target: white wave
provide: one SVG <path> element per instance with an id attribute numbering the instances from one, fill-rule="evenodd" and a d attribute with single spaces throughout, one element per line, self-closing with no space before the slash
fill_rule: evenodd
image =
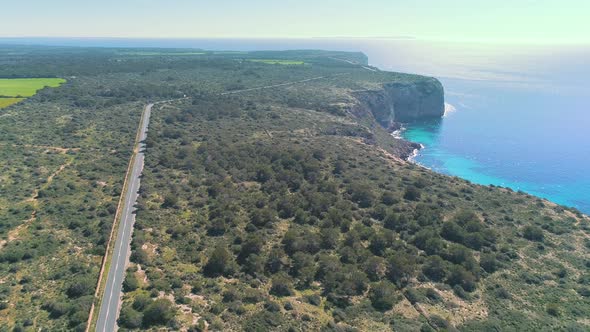
<path id="1" fill-rule="evenodd" d="M 399 129 L 392 132 L 391 133 L 390 135 L 397 139 L 403 139 L 402 133 L 407 129 L 403 127 Z"/>
<path id="2" fill-rule="evenodd" d="M 445 102 L 444 107 L 444 113 L 443 117 L 445 117 L 454 112 L 457 110 L 454 106 L 450 104 Z"/>
<path id="3" fill-rule="evenodd" d="M 416 162 L 415 158 L 419 155 L 420 151 L 424 149 L 426 147 L 422 144 L 420 144 L 420 148 L 414 149 L 412 153 L 407 159 L 407 161 L 420 165 L 418 162 Z"/>

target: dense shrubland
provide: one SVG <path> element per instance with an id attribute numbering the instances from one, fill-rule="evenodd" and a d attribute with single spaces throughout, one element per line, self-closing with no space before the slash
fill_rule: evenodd
<path id="1" fill-rule="evenodd" d="M 570 217 L 558 216 L 559 207 L 539 209 L 539 201 L 520 193 L 489 187 L 475 186 L 461 180 L 445 177 L 386 156 L 367 139 L 365 126 L 348 122 L 326 112 L 306 111 L 281 105 L 283 96 L 277 96 L 277 103 L 265 104 L 248 95 L 223 98 L 202 95 L 189 102 L 155 109 L 147 149 L 147 163 L 131 260 L 140 267 L 145 283 L 128 294 L 123 308 L 133 316 L 146 315 L 143 310 L 133 308 L 134 297 L 152 296 L 152 302 L 170 295 L 182 311 L 163 325 L 170 327 L 190 326 L 197 331 L 207 325 L 214 330 L 286 330 L 393 329 L 410 330 L 457 327 L 466 329 L 501 328 L 514 324 L 526 329 L 543 324 L 562 324 L 552 319 L 567 306 L 573 326 L 582 327 L 575 319 L 588 304 L 580 295 L 560 305 L 544 306 L 552 295 L 534 296 L 529 285 L 542 271 L 528 266 L 544 244 L 558 250 L 568 239 L 555 237 L 548 224 L 568 224 L 569 233 L 578 228 Z M 507 309 L 506 303 L 513 301 L 515 294 L 526 295 L 534 303 L 529 307 L 544 316 L 541 324 L 516 309 Z M 565 290 L 581 287 L 579 279 L 561 279 Z M 412 308 L 414 304 L 432 310 L 427 319 Z M 584 259 L 574 259 L 575 269 L 584 270 Z M 448 306 L 460 306 L 468 313 L 454 313 Z M 477 307 L 485 307 L 486 316 L 476 316 Z M 333 128 L 348 126 L 348 131 L 333 133 Z M 558 262 L 549 258 L 540 265 Z M 569 248 L 572 254 L 583 248 Z"/>
<path id="2" fill-rule="evenodd" d="M 395 158 L 408 148 L 408 144 L 392 138 L 367 114 L 353 117 L 349 111 L 354 100 L 349 91 L 378 88 L 382 82 L 421 80 L 419 76 L 370 71 L 330 58 L 335 57 L 364 62 L 363 55 L 329 52 L 271 52 L 177 55 L 151 49 L 148 57 L 135 50 L 0 47 L 0 77 L 66 77 L 69 82 L 57 89 L 44 89 L 37 95 L 2 111 L 0 122 L 2 185 L 0 189 L 0 233 L 4 242 L 0 253 L 0 330 L 83 330 L 143 103 L 191 95 L 192 99 L 154 108 L 147 143 L 147 156 L 130 265 L 124 283 L 125 296 L 119 320 L 122 329 L 261 330 L 421 330 L 441 329 L 484 330 L 586 329 L 590 292 L 588 222 L 579 213 L 506 188 L 475 186 L 459 179 L 439 175 Z M 222 96 L 218 93 L 300 80 L 320 76 L 327 78 L 303 84 Z M 278 59 L 304 61 L 303 65 L 264 64 L 247 59 Z"/>

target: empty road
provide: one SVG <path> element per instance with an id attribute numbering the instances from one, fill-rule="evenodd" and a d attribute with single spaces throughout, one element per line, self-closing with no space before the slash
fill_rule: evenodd
<path id="1" fill-rule="evenodd" d="M 137 145 L 134 149 L 135 158 L 132 165 L 127 187 L 124 193 L 124 210 L 122 211 L 113 253 L 105 287 L 105 291 L 103 295 L 96 327 L 96 331 L 103 332 L 111 332 L 117 329 L 117 321 L 119 310 L 122 285 L 124 279 L 130 252 L 130 245 L 132 236 L 133 226 L 135 221 L 134 206 L 138 197 L 138 192 L 140 185 L 140 176 L 142 172 L 144 164 L 144 152 L 145 144 L 143 143 L 147 136 L 147 132 L 151 111 L 153 104 L 150 104 L 145 107 L 139 130 L 139 141 Z"/>

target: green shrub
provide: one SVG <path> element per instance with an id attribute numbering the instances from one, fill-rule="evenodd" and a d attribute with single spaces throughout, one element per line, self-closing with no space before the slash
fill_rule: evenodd
<path id="1" fill-rule="evenodd" d="M 66 293 L 68 297 L 73 298 L 77 298 L 86 295 L 93 294 L 95 286 L 95 282 L 94 282 L 88 278 L 81 278 L 81 279 L 73 283 L 67 288 Z"/>
<path id="2" fill-rule="evenodd" d="M 157 299 L 155 300 L 147 306 L 144 312 L 142 320 L 142 325 L 145 327 L 149 327 L 159 325 L 165 325 L 173 319 L 176 314 L 175 309 L 172 303 L 167 299 Z"/>
<path id="3" fill-rule="evenodd" d="M 412 201 L 416 201 L 420 200 L 421 196 L 421 192 L 420 191 L 417 187 L 413 186 L 408 186 L 405 191 L 404 195 L 404 199 Z"/>
<path id="4" fill-rule="evenodd" d="M 524 227 L 523 232 L 523 237 L 531 241 L 536 241 L 540 242 L 544 240 L 544 236 L 543 231 L 540 227 L 536 226 L 528 225 Z"/>
<path id="5" fill-rule="evenodd" d="M 558 304 L 554 303 L 549 303 L 551 304 L 547 304 L 546 308 L 546 312 L 550 315 L 555 317 L 560 316 L 560 309 Z"/>
<path id="6" fill-rule="evenodd" d="M 278 296 L 289 296 L 293 294 L 291 282 L 289 278 L 285 276 L 281 275 L 279 275 L 272 279 L 272 283 L 270 291 L 270 295 L 271 294 Z"/>
<path id="7" fill-rule="evenodd" d="M 126 274 L 123 284 L 123 291 L 126 292 L 130 292 L 136 290 L 139 286 L 139 282 L 133 272 L 128 271 Z"/>
<path id="8" fill-rule="evenodd" d="M 434 281 L 438 282 L 444 280 L 448 274 L 447 264 L 441 257 L 437 256 L 429 256 L 426 260 L 422 267 L 422 271 L 426 277 Z"/>
<path id="9" fill-rule="evenodd" d="M 131 329 L 135 329 L 141 327 L 143 319 L 143 315 L 142 314 L 127 306 L 122 306 L 118 320 L 119 326 Z"/>
<path id="10" fill-rule="evenodd" d="M 227 276 L 233 272 L 233 258 L 225 246 L 226 245 L 221 244 L 216 247 L 211 254 L 207 263 L 204 267 L 204 272 L 206 276 L 213 277 L 223 275 Z"/>
<path id="11" fill-rule="evenodd" d="M 371 286 L 371 289 L 369 294 L 369 298 L 373 307 L 380 311 L 386 311 L 391 310 L 397 301 L 397 297 L 395 295 L 397 292 L 396 287 L 387 281 L 383 281 L 378 283 Z"/>

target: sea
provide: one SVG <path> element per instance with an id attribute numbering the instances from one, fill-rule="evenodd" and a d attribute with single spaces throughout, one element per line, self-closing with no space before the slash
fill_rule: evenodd
<path id="1" fill-rule="evenodd" d="M 493 43 L 435 41 L 407 38 L 378 38 L 255 39 L 136 39 L 90 38 L 0 38 L 0 44 L 16 44 L 66 46 L 198 48 L 210 50 L 235 50 L 239 51 L 260 50 L 319 49 L 351 51 L 361 51 L 368 55 L 370 64 L 384 70 L 422 74 L 438 78 L 445 87 L 446 112 L 442 119 L 404 124 L 404 128 L 398 135 L 424 145 L 411 161 L 438 172 L 460 177 L 478 184 L 503 186 L 533 194 L 590 214 L 590 45 Z"/>

